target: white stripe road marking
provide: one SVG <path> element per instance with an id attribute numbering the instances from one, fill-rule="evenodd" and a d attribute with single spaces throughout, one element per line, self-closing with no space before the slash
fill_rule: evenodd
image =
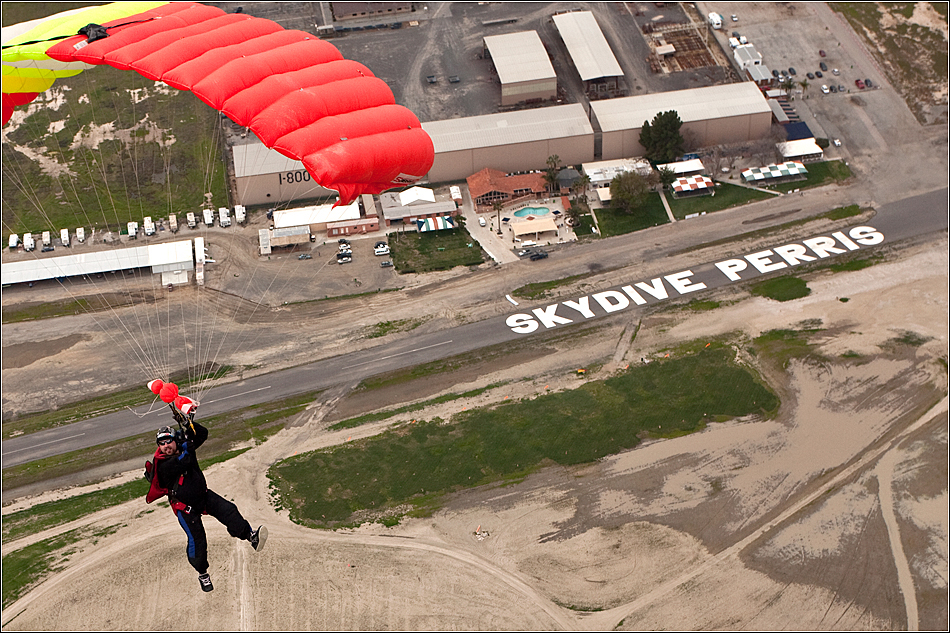
<path id="1" fill-rule="evenodd" d="M 443 345 L 452 343 L 452 340 L 446 341 L 419 348 L 399 353 L 381 357 L 352 365 L 350 367 L 356 367 L 367 364 L 373 363 L 392 358 L 425 350 Z"/>
<path id="2" fill-rule="evenodd" d="M 204 402 L 203 404 L 209 404 L 221 401 L 228 399 L 245 395 L 272 388 L 272 386 L 267 386 L 241 393 L 240 393 L 227 396 L 213 400 Z M 199 406 L 203 403 L 199 403 L 198 402 Z"/>
<path id="3" fill-rule="evenodd" d="M 79 434 L 70 436 L 54 440 L 49 441 L 39 444 L 28 447 L 23 448 L 5 452 L 1 455 L 9 455 L 26 450 L 31 450 L 37 448 L 37 447 L 72 439 L 85 435 L 85 433 L 81 433 Z"/>

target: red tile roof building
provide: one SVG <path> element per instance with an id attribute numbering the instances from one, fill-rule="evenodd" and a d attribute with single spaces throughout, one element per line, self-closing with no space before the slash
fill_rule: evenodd
<path id="1" fill-rule="evenodd" d="M 490 168 L 486 168 L 466 178 L 471 196 L 475 203 L 477 212 L 486 210 L 478 207 L 487 207 L 489 211 L 494 202 L 499 201 L 504 204 L 520 199 L 530 197 L 538 197 L 546 193 L 547 187 L 543 173 L 535 173 L 509 175 L 501 171 Z"/>

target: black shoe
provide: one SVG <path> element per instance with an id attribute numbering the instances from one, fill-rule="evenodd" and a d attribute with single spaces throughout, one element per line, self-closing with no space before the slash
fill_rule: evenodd
<path id="1" fill-rule="evenodd" d="M 262 550 L 266 541 L 268 533 L 266 527 L 261 526 L 256 530 L 252 530 L 249 540 L 253 548 L 258 552 Z"/>
<path id="2" fill-rule="evenodd" d="M 208 573 L 200 574 L 198 578 L 201 589 L 205 592 L 212 592 L 213 588 L 212 582 Z"/>

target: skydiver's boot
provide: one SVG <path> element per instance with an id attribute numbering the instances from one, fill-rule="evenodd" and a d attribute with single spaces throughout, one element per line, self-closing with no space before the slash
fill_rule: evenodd
<path id="1" fill-rule="evenodd" d="M 260 552 L 263 548 L 267 538 L 268 534 L 266 527 L 261 526 L 256 530 L 252 530 L 249 540 L 252 546 L 256 551 Z"/>
<path id="2" fill-rule="evenodd" d="M 212 582 L 208 573 L 200 574 L 198 577 L 201 588 L 204 592 L 212 592 L 213 588 Z"/>

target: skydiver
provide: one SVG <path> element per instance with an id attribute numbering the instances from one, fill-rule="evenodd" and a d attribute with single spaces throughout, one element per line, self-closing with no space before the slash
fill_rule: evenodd
<path id="1" fill-rule="evenodd" d="M 247 540 L 256 551 L 261 551 L 267 538 L 267 530 L 263 525 L 254 530 L 235 505 L 208 488 L 196 456 L 196 451 L 208 438 L 208 430 L 200 424 L 193 422 L 184 427 L 184 432 L 176 434 L 170 426 L 163 426 L 157 431 L 156 438 L 158 448 L 155 454 L 155 470 L 157 477 L 152 477 L 152 487 L 167 490 L 168 498 L 177 518 L 187 537 L 186 551 L 189 562 L 198 573 L 201 589 L 206 592 L 213 591 L 213 586 L 208 571 L 207 540 L 201 514 L 209 514 L 225 526 L 232 537 L 242 540 Z"/>

